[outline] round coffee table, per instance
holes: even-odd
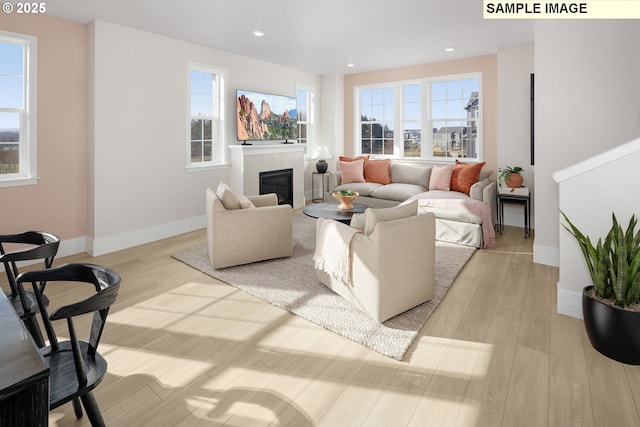
[[[303,212],[308,216],[315,218],[320,218],[331,219],[349,224],[352,216],[357,213],[362,213],[371,206],[357,203],[352,203],[353,207],[352,209],[338,209],[338,202],[326,202],[324,203],[316,203],[305,206]]]

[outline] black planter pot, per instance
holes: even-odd
[[[622,309],[614,306],[610,306],[590,297],[587,293],[593,286],[583,288],[582,300],[584,323],[587,334],[593,347],[602,354],[614,360],[627,364],[640,365],[640,312],[634,312]]]

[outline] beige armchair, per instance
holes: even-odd
[[[226,209],[221,201],[212,189],[207,189],[206,194],[207,229],[208,251],[212,266],[216,269],[270,259],[291,256],[293,249],[293,228],[292,207],[288,205],[277,205],[277,195],[271,194],[247,197],[255,207],[243,209]]]
[[[349,255],[350,281],[331,275],[316,265],[316,277],[328,287],[381,322],[399,314],[429,300],[434,297],[435,233],[435,215],[427,213],[389,221],[377,222],[369,235],[359,232],[351,236],[349,244],[348,239],[331,239],[330,243],[318,240],[328,235],[320,232],[323,222],[332,220],[318,220],[316,228],[316,256],[319,250],[331,251],[345,249],[343,245],[350,245],[347,251]],[[334,221],[339,234],[348,235],[345,228],[350,226]]]

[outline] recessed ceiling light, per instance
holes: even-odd
[[[351,63],[349,63],[348,62],[347,67],[351,68],[355,67],[355,64]]]
[[[451,52],[455,51],[455,47],[448,47],[444,49],[446,52]]]
[[[251,33],[255,36],[258,37],[262,37],[266,34],[263,31],[259,30],[255,30]]]

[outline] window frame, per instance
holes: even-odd
[[[308,116],[306,121],[299,120],[300,116],[298,112],[298,119],[297,123],[298,127],[298,136],[297,143],[305,143],[305,158],[310,159],[314,151],[316,143],[316,90],[315,86],[299,83],[295,83],[295,95],[298,100],[298,92],[303,91],[307,92],[307,114]],[[300,125],[306,125],[306,142],[301,142],[301,138]]]
[[[393,154],[370,154],[376,158],[397,158],[406,161],[427,161],[431,163],[454,163],[456,159],[472,162],[478,162],[483,161],[483,113],[482,72],[467,73],[379,83],[354,86],[353,98],[354,116],[353,122],[354,130],[354,151],[357,155],[368,154],[362,151],[361,93],[363,90],[393,88],[393,108],[394,150]],[[443,121],[432,117],[432,84],[453,81],[466,80],[477,79],[478,83],[478,112],[475,121],[477,130],[476,145],[476,157],[441,157],[433,155],[434,142],[432,126],[432,122]],[[420,133],[421,144],[419,157],[405,157],[404,152],[404,137],[405,131],[404,108],[404,86],[420,84],[420,98],[421,108],[419,121],[421,126]],[[468,116],[465,120],[469,120]]]
[[[226,77],[227,73],[225,69],[200,63],[188,61],[187,70],[187,109],[186,132],[186,171],[193,172],[212,170],[227,166],[226,143]],[[192,103],[191,80],[191,74],[193,70],[201,72],[210,73],[217,76],[215,83],[215,91],[217,98],[212,94],[212,104],[214,111],[214,116],[197,116],[212,120],[212,161],[192,162],[191,151],[191,122],[193,118],[191,108]],[[217,126],[213,123],[217,121]],[[217,116],[215,115],[217,109]]]
[[[36,184],[38,180],[37,171],[37,52],[38,39],[34,36],[27,35],[0,30],[0,42],[22,45],[24,50],[23,65],[23,97],[24,103],[22,108],[16,108],[0,107],[0,112],[20,113],[19,154],[19,172],[15,174],[0,174],[0,187],[6,187]]]

